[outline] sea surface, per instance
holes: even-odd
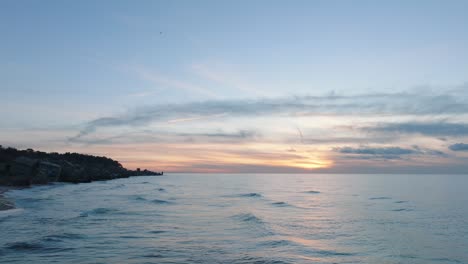
[[[56,184],[6,192],[6,196],[14,201],[18,209],[0,212],[0,263],[239,263],[379,263],[468,263],[468,175],[316,175],[272,174],[170,174],[160,177],[140,177],[82,184]]]

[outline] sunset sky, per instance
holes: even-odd
[[[132,1],[8,1],[0,1],[0,145],[60,152],[77,152],[112,157],[131,169],[138,167],[171,172],[380,173],[462,173],[468,170],[468,1],[138,1],[138,6]]]

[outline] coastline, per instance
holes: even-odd
[[[5,148],[0,144],[0,211],[15,209],[15,203],[7,199],[3,193],[13,189],[24,188],[30,186],[47,184],[55,182],[82,183],[87,183],[95,181],[101,181],[132,177],[133,176],[162,176],[164,172],[156,172],[145,169],[138,168],[135,170],[125,168],[119,162],[107,157],[84,154],[66,152],[61,154],[56,152],[49,153],[30,149],[21,150],[9,147]]]
[[[3,194],[8,191],[12,189],[11,187],[1,186],[0,187],[0,211],[8,210],[13,209],[15,208],[14,204],[10,201],[5,198]]]
[[[164,172],[156,172],[145,169],[138,168],[135,170],[125,168],[121,163],[112,159],[105,157],[83,154],[66,152],[61,154],[54,152],[49,153],[40,151],[36,151],[32,149],[20,150],[11,147],[5,148],[0,145],[0,185],[7,186],[27,186],[57,182],[83,183],[104,180],[109,180],[134,176],[162,176]]]

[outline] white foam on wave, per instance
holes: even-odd
[[[12,209],[0,211],[0,217],[4,217],[18,214],[22,213],[25,210],[22,208],[15,208],[13,209]]]

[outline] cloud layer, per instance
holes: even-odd
[[[463,122],[468,114],[468,101],[463,88],[442,94],[410,92],[404,93],[378,93],[354,95],[298,96],[256,99],[211,100],[173,104],[162,104],[138,107],[121,113],[92,120],[84,124],[79,132],[68,139],[68,143],[74,145],[84,145],[90,148],[113,147],[141,149],[152,145],[149,151],[141,154],[140,159],[160,161],[165,170],[173,171],[244,172],[246,168],[256,172],[293,171],[350,172],[369,171],[373,168],[383,171],[420,171],[433,172],[432,168],[456,168],[457,173],[465,168],[461,151],[468,151],[465,143],[455,143],[468,137],[468,123]],[[127,161],[137,165],[136,157],[130,157]]]
[[[80,132],[72,140],[94,132],[100,128],[107,127],[130,126],[134,127],[141,126],[156,122],[171,122],[171,120],[194,120],[208,118],[219,118],[265,116],[303,116],[326,115],[414,115],[418,116],[439,115],[468,114],[468,101],[466,96],[458,94],[430,95],[424,95],[413,93],[378,93],[347,96],[332,95],[328,96],[300,96],[269,99],[243,100],[215,100],[177,104],[156,105],[137,108],[120,115],[104,117],[89,121]],[[450,134],[468,134],[468,125],[462,124],[447,124],[443,123],[435,124],[413,123],[406,124],[387,124],[374,129],[374,130],[393,132],[424,133],[432,135]]]

